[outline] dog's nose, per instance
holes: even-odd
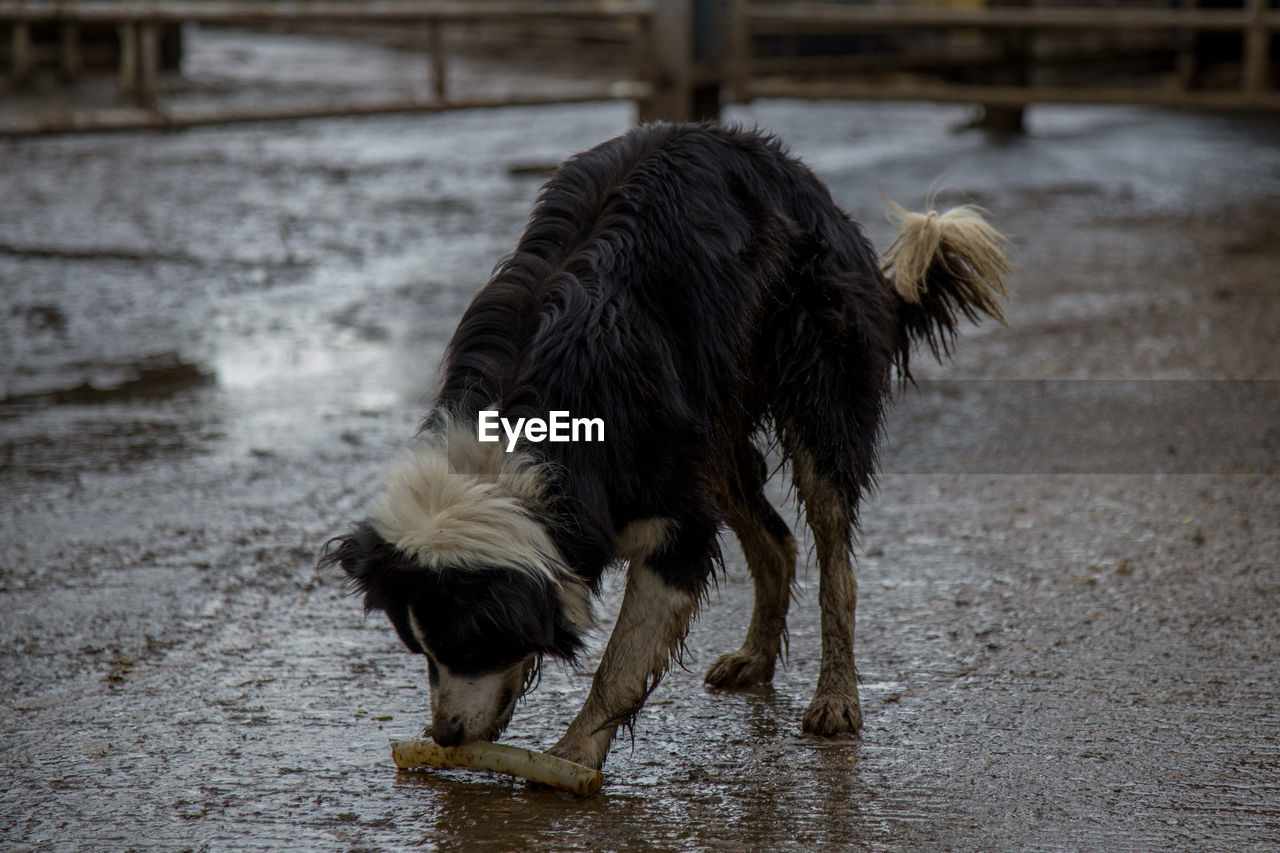
[[[440,720],[433,720],[431,728],[432,737],[439,745],[448,747],[460,745],[464,740],[464,727],[460,716],[455,715],[446,719]]]

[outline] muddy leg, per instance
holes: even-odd
[[[797,487],[805,508],[807,521],[814,535],[820,574],[819,590],[822,646],[820,673],[815,694],[803,717],[804,733],[826,736],[857,732],[862,723],[854,658],[854,627],[856,600],[856,584],[851,565],[851,533],[855,511],[837,490],[816,471],[810,454],[801,449],[792,455]]]
[[[563,738],[548,752],[591,768],[601,768],[618,727],[632,721],[679,651],[696,608],[697,595],[673,587],[642,561],[631,563],[619,614],[585,703]]]
[[[722,503],[730,526],[741,544],[754,585],[755,601],[753,613],[744,643],[739,650],[720,656],[707,671],[704,681],[711,686],[725,688],[740,688],[771,681],[786,631],[786,620],[796,563],[796,544],[787,525],[770,504],[762,491],[767,472],[763,458],[753,447],[731,485],[724,487]]]

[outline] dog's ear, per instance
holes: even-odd
[[[565,628],[555,586],[535,571],[490,567],[476,568],[457,567],[429,584],[421,584],[415,591],[414,614],[430,638],[433,651],[455,668],[476,670],[504,665],[529,654],[545,654],[572,659],[582,641]]]
[[[460,646],[450,650],[464,658],[524,654],[543,651],[550,645],[553,636],[555,615],[553,595],[546,581],[534,573],[506,568],[484,567],[480,569],[459,568],[446,574],[435,588],[421,590],[416,612],[430,620],[444,642]]]
[[[353,589],[364,596],[365,611],[386,610],[392,603],[393,593],[390,587],[395,584],[399,559],[394,547],[383,539],[368,522],[355,523],[350,533],[330,539],[323,548],[318,564],[323,569],[339,564],[348,577]]]
[[[552,642],[546,653],[572,663],[577,662],[579,653],[586,646],[579,630],[562,611],[558,609],[552,636]]]
[[[561,608],[557,587],[547,582],[533,570],[519,571],[499,571],[490,576],[484,596],[486,617],[515,640],[522,648],[572,661],[584,642],[572,628]]]

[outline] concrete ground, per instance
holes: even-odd
[[[1267,850],[1280,844],[1280,200],[1280,123],[1133,109],[1035,108],[1027,136],[1003,141],[958,131],[966,110],[918,105],[762,103],[732,115],[780,133],[883,247],[891,237],[879,192],[916,207],[927,193],[982,203],[1013,238],[1016,270],[1008,329],[989,323],[962,336],[953,365],[926,366],[895,408],[879,492],[865,510],[859,562],[859,659],[866,724],[861,741],[817,741],[798,733],[817,670],[816,570],[802,568],[787,662],[770,688],[724,694],[704,690],[700,674],[718,653],[738,646],[749,613],[750,583],[736,550],[690,637],[690,669],[673,671],[608,760],[604,792],[587,802],[474,773],[397,773],[386,741],[417,735],[427,718],[426,668],[313,561],[323,541],[357,516],[423,409],[438,355],[467,301],[518,234],[547,164],[626,129],[632,111],[618,104],[0,142],[0,670],[4,675],[0,840],[7,849],[984,850],[1116,849]],[[505,740],[542,749],[557,739],[588,688],[591,668],[552,668],[519,710]],[[598,610],[608,625],[620,587],[613,577]]]

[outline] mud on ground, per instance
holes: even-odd
[[[4,674],[0,839],[11,849],[1251,849],[1280,845],[1280,518],[1276,381],[1280,378],[1280,175],[1275,121],[1125,109],[1035,108],[1027,137],[1002,141],[955,130],[967,111],[929,106],[763,103],[733,115],[781,133],[882,247],[890,237],[879,192],[913,206],[928,192],[983,203],[1014,238],[1016,271],[1008,328],[987,324],[964,335],[952,366],[926,367],[895,409],[880,490],[863,515],[858,648],[866,726],[861,742],[805,739],[798,726],[817,674],[816,570],[802,570],[787,662],[770,688],[721,695],[702,688],[701,670],[742,639],[751,587],[736,551],[691,636],[689,670],[673,672],[609,759],[605,792],[587,803],[470,773],[396,773],[386,741],[417,734],[427,717],[426,668],[313,561],[323,541],[360,513],[385,463],[415,428],[444,340],[493,263],[514,244],[540,180],[539,167],[626,129],[632,113],[618,104],[0,142],[0,490],[0,666]],[[552,668],[518,712],[506,739],[542,749],[556,740],[585,694],[591,671]],[[599,610],[610,617],[620,588],[615,577]]]

